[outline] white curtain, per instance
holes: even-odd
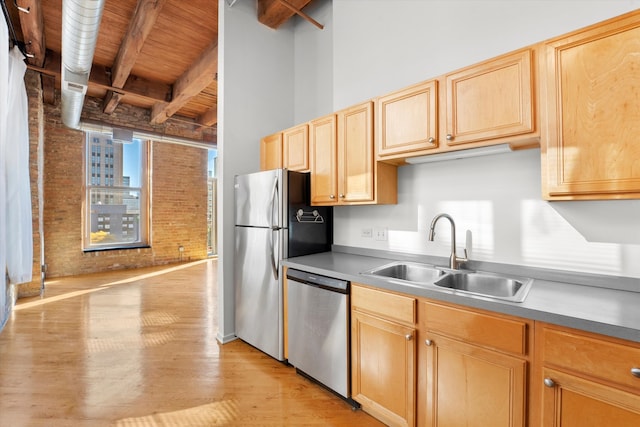
[[[7,298],[6,267],[6,193],[6,187],[5,148],[7,121],[7,113],[8,75],[8,50],[9,46],[8,37],[8,30],[4,19],[0,19],[0,331],[7,320],[10,307],[10,302]]]
[[[10,284],[27,283],[32,280],[33,248],[31,199],[29,172],[29,145],[28,104],[24,79],[26,68],[23,55],[15,46],[9,55],[8,107],[5,146],[6,186],[6,222],[7,226],[6,233],[6,261]]]

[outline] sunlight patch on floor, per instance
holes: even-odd
[[[225,400],[183,410],[162,413],[141,417],[121,419],[116,422],[115,427],[197,427],[220,426],[228,424],[237,419],[239,414],[238,405],[237,401],[233,400]]]
[[[47,297],[34,301],[17,304],[12,310],[17,311],[22,310],[46,304],[80,296],[99,291],[112,286],[130,283],[141,280],[158,276],[210,261],[209,259],[205,259],[186,264],[182,264],[178,266],[171,267],[157,271],[128,278],[104,284],[96,288],[71,292],[53,297]]]
[[[147,348],[165,344],[175,340],[176,336],[174,331],[168,331],[166,332],[159,332],[145,333],[140,336],[122,337],[89,339],[87,342],[87,351],[90,353],[98,353],[108,351],[112,351],[131,350],[137,348]]]

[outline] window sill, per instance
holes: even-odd
[[[144,249],[150,249],[151,247],[150,245],[142,244],[141,245],[131,246],[119,246],[107,247],[93,248],[89,248],[83,249],[84,254],[85,253],[99,252],[110,251],[125,250]]]

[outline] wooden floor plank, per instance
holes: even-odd
[[[279,362],[239,340],[223,345],[217,343],[216,259],[175,266],[113,272],[53,280],[47,283],[45,294],[41,297],[20,300],[0,337],[0,426],[41,426],[194,427],[217,426],[382,426],[365,412],[352,410],[350,405],[324,389],[295,373],[294,369]]]

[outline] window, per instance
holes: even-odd
[[[83,244],[85,250],[94,250],[146,246],[148,242],[149,217],[148,208],[148,143],[137,139],[127,142],[114,141],[111,135],[97,132],[88,132],[86,136],[86,150],[85,161],[86,181]]]
[[[207,213],[208,233],[207,237],[208,247],[208,255],[215,255],[217,252],[217,232],[216,234],[217,222],[216,206],[217,188],[216,169],[217,161],[217,149],[208,149],[208,209]]]

